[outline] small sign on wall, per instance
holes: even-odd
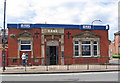
[[[42,28],[42,33],[64,33],[64,29],[62,28]]]
[[[34,62],[39,62],[39,59],[35,59]]]
[[[62,57],[64,57],[64,51],[62,51],[61,55],[62,53]]]

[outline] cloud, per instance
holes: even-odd
[[[113,40],[114,38],[114,32],[118,31],[117,30],[118,25],[117,21],[118,15],[117,16],[118,10],[118,0],[7,0],[7,22],[10,23],[19,23],[23,22],[30,23],[44,23],[46,22],[50,24],[91,24],[92,21],[96,19],[100,19],[103,21],[101,22],[94,22],[94,24],[108,24],[110,25],[109,36],[110,34],[109,39]],[[0,3],[0,11],[3,11],[3,4],[3,0],[0,0],[2,3]],[[0,12],[0,19],[3,19],[3,12]],[[1,22],[4,20],[0,20],[0,27],[2,24]]]

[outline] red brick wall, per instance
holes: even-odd
[[[109,56],[108,53],[109,47],[108,32],[107,30],[88,30],[90,31],[101,36],[100,41],[100,56],[103,57],[108,57]],[[72,37],[70,37],[68,40],[68,36],[67,33],[69,32],[72,34],[70,36],[72,36],[83,31],[87,31],[86,30],[82,30],[76,29],[78,30],[74,29],[65,29],[65,38],[64,42],[65,40],[64,49],[65,47],[64,52],[64,56],[67,57],[73,57],[73,45],[72,41],[73,43]],[[104,58],[104,61],[103,58],[85,58],[86,57],[78,59],[82,62],[81,63],[83,62],[87,62],[89,60],[87,59],[91,60],[90,59],[94,61],[92,62],[97,62],[101,63],[106,62],[106,59],[108,63],[108,58]],[[78,64],[73,61],[77,61],[75,60],[79,58],[75,58],[74,60],[72,59],[65,59],[65,63],[68,63],[66,62],[71,63]],[[72,60],[69,62],[67,61]],[[99,61],[96,61],[97,60]]]
[[[118,54],[119,53],[118,46],[120,46],[120,36],[119,35],[115,35],[115,53]]]
[[[21,32],[25,30],[23,29],[8,29],[8,43],[9,41],[8,45],[9,49],[8,47],[8,57],[11,58],[17,58],[18,54],[18,45],[17,38],[12,38],[11,39],[10,34],[14,34],[17,35],[21,33]],[[34,57],[41,57],[41,36],[39,35],[37,39],[36,36],[34,37],[33,42],[33,47],[34,45],[33,49],[33,53]],[[41,29],[30,29],[26,31],[33,33],[31,34],[35,35],[33,34],[37,32],[41,33]],[[21,50],[20,55],[21,57],[22,53],[25,52],[23,53],[28,53],[31,57],[31,52],[27,51],[25,51],[22,52]],[[21,64],[20,65],[22,64],[21,59],[17,61],[17,64]],[[29,59],[31,60],[27,63],[32,63],[33,65],[34,60]],[[16,64],[15,62],[14,64],[11,62],[9,62],[9,65],[13,65]],[[41,64],[41,61],[39,60],[40,61],[39,64]],[[13,59],[9,60],[10,61],[13,61],[11,60]],[[34,64],[36,64],[35,62]]]
[[[112,55],[116,54],[115,53],[115,42],[114,41],[110,43],[109,48],[110,54],[110,58],[112,58]]]
[[[73,57],[73,40],[71,36],[72,36],[83,31],[84,31],[86,30],[72,29],[65,29],[64,32],[65,36],[64,34],[64,57]],[[17,55],[18,51],[18,45],[17,38],[14,39],[10,37],[10,34],[14,34],[16,35],[22,32],[23,31],[25,30],[22,29],[8,29],[8,47],[9,45],[8,52],[8,57],[14,57],[14,58],[16,57],[17,59],[18,53]],[[101,36],[100,41],[100,56],[107,57],[108,57],[108,47],[109,43],[108,38],[108,31],[106,30],[88,30],[90,31]],[[34,57],[41,57],[41,36],[40,34],[38,38],[34,37],[33,44],[34,48],[33,46],[33,53]],[[92,61],[102,63],[107,61],[102,59],[104,58],[79,58],[81,59],[75,58],[74,59],[70,58],[72,59],[65,59],[65,62],[66,64],[68,60],[70,61],[67,63],[71,64],[76,64],[80,63],[77,61],[81,60],[79,61],[86,63],[84,62],[88,61],[88,59]],[[41,29],[28,29],[30,30],[26,30],[34,34],[36,32],[37,32],[41,33]],[[37,63],[34,62],[34,59],[30,59],[30,61],[28,61],[34,65],[38,65],[36,64],[40,65],[41,64],[41,60],[39,58],[39,62]],[[61,63],[61,59],[60,61],[61,55],[61,47],[59,46],[60,47],[59,50],[59,64]],[[45,64],[46,62],[46,41],[45,43]],[[69,32],[71,33],[70,38],[71,39],[68,39],[68,35],[65,33],[67,33]],[[30,56],[31,58],[31,52],[27,51],[24,53],[28,53]],[[20,56],[21,56],[23,52],[20,52]],[[9,65],[14,64],[10,62]],[[18,64],[20,63],[18,59]],[[106,59],[105,57],[104,59]],[[59,44],[60,46],[60,43]]]
[[[41,36],[39,34],[38,38],[34,37],[33,44],[34,47],[33,48],[34,51],[33,52],[34,57],[41,57]],[[34,32],[38,32],[41,33],[41,29],[34,29]]]

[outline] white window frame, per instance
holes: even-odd
[[[74,55],[76,51],[75,48],[75,46],[78,46],[78,53],[79,51],[78,56],[73,55],[75,56],[73,57],[80,57],[80,44],[78,40],[75,40],[74,43]],[[78,44],[75,44],[75,41],[78,41]]]
[[[75,39],[74,42],[74,57],[94,57],[98,57],[99,55],[99,50],[100,52],[99,45],[99,40],[95,39],[96,40],[91,39],[87,40],[85,39],[80,40],[82,39],[79,40]],[[91,52],[89,56],[83,56],[82,53],[82,45],[90,45],[90,50],[91,48],[90,52]],[[75,49],[75,45],[79,45],[79,49],[78,47],[79,51],[79,56],[75,56],[75,51],[76,53]],[[95,56],[94,53],[94,45],[98,46],[97,47],[97,55]],[[82,41],[89,41],[91,43],[89,44],[82,44]],[[75,41],[78,41],[79,44],[75,44]],[[95,41],[98,43],[94,44],[94,42]],[[81,40],[81,44],[80,42]],[[92,51],[93,51],[93,52],[92,53]]]
[[[90,40],[83,40],[84,41],[90,41],[90,44],[82,44],[82,41],[81,42],[81,56],[84,57],[92,57],[92,44]],[[89,56],[83,56],[82,53],[82,45],[90,45],[90,50],[91,48],[90,52],[91,50],[91,55]]]
[[[97,45],[97,55],[95,56],[94,53],[93,51],[93,53],[94,57],[99,57],[98,56],[98,41],[96,40],[95,39],[93,42],[93,48],[94,46],[95,45]],[[97,42],[97,44],[94,44],[94,43],[95,40]],[[92,50],[94,51],[94,49]]]
[[[20,51],[32,51],[32,44],[30,40],[21,40],[20,43]],[[21,45],[30,45],[31,46],[30,50],[21,50]],[[30,41],[30,44],[21,44],[21,41]]]

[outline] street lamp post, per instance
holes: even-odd
[[[94,25],[92,24],[96,21],[102,22],[102,20],[96,20],[92,21],[91,25]]]
[[[4,0],[4,19],[3,28],[4,26],[3,33],[3,73],[5,70],[5,23],[6,11],[6,0]]]

